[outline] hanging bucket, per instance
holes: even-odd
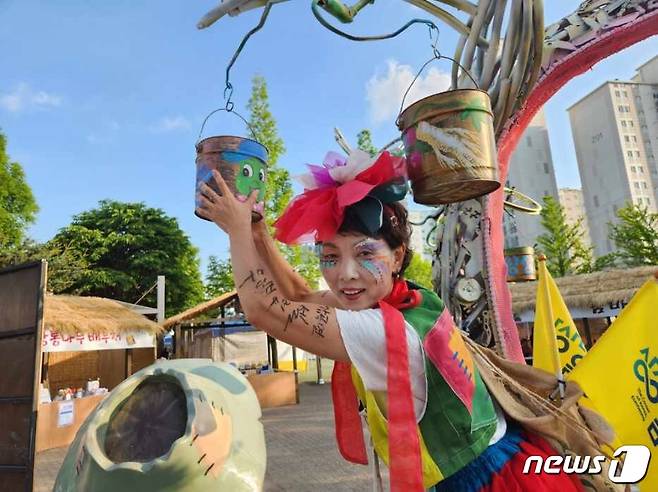
[[[407,165],[415,202],[428,205],[437,205],[458,202],[488,194],[499,187],[493,120],[489,96],[486,92],[475,89],[463,89],[436,94],[417,101],[401,113],[396,123],[400,130],[407,160]]]
[[[535,281],[537,277],[535,266],[534,247],[520,247],[516,248],[506,249],[504,252],[507,269],[507,282],[516,282]]]
[[[212,170],[218,170],[229,188],[239,201],[245,201],[254,189],[259,191],[257,201],[252,210],[252,222],[258,222],[263,218],[266,183],[268,168],[267,164],[268,152],[265,146],[254,140],[236,136],[214,136],[198,141],[196,145],[196,207],[199,206],[199,196],[201,184],[205,183],[221,195],[212,177]],[[201,132],[207,120],[210,115],[204,121]]]

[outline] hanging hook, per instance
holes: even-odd
[[[440,59],[441,55],[437,47],[439,40],[440,32],[439,28],[435,25],[429,25],[429,32],[430,40],[434,40],[431,43],[432,52],[437,59]],[[433,38],[433,31],[437,32],[435,38]]]
[[[237,59],[249,38],[263,27],[268,16],[272,6],[272,2],[271,1],[266,4],[260,19],[259,23],[244,36],[234,54],[226,69],[224,97],[226,100],[226,104],[225,109],[229,112],[233,111],[234,104],[231,100],[233,92],[233,87],[230,81],[230,71]],[[228,91],[228,100],[226,95]]]
[[[232,84],[228,81],[227,80],[226,86],[224,90],[224,98],[226,102],[225,107],[226,111],[228,112],[232,112],[234,107],[234,103],[231,100],[233,93],[233,88]],[[227,91],[228,93],[228,98],[227,95]]]

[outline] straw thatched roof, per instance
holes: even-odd
[[[165,320],[162,325],[166,329],[183,322],[198,317],[206,312],[223,306],[238,296],[235,290],[221,295],[215,298],[188,309],[176,315]]]
[[[86,297],[59,295],[46,295],[44,306],[44,328],[70,335],[78,333],[107,333],[131,331],[146,331],[156,335],[163,329],[156,323],[110,299],[95,297]]]
[[[554,279],[565,302],[569,308],[587,308],[603,306],[611,302],[628,301],[639,288],[658,271],[658,265],[606,271],[585,274],[568,276]],[[532,282],[516,283],[508,283],[512,297],[513,311],[518,314],[535,308],[536,298],[537,280]]]

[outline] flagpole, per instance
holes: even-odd
[[[542,293],[547,307],[547,313],[550,329],[549,344],[558,383],[559,394],[561,401],[564,399],[564,377],[562,373],[557,344],[557,335],[555,331],[554,316],[551,298],[548,291],[548,282],[546,277],[548,274],[546,263],[547,257],[544,255],[538,255],[539,269],[541,277],[539,282],[538,288],[542,289]]]

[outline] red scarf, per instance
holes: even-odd
[[[418,306],[423,298],[418,290],[409,290],[406,281],[400,279],[395,282],[392,290],[388,297],[379,302],[384,321],[386,339],[387,365],[388,429],[391,492],[423,491],[422,470],[419,439],[411,389],[405,322],[400,310]],[[361,464],[368,463],[361,421],[358,412],[358,400],[356,391],[351,378],[351,363],[336,361],[332,376],[332,392],[337,443],[342,456],[349,461]]]

